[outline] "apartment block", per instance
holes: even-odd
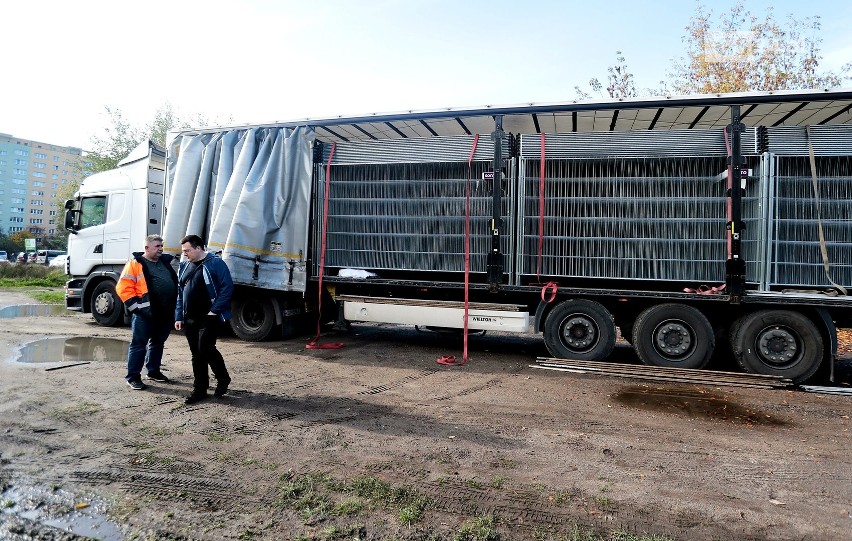
[[[87,169],[81,149],[19,138],[0,132],[0,232],[6,235],[28,229],[37,239],[63,233],[61,219],[56,203],[57,193],[62,185],[82,181],[81,171]]]

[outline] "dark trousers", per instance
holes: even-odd
[[[231,381],[223,357],[216,347],[218,335],[219,317],[207,315],[200,318],[191,320],[187,319],[184,323],[185,332],[192,355],[192,364],[194,379],[194,391],[206,393],[209,384],[208,364],[219,384]]]
[[[131,322],[132,338],[128,351],[127,374],[125,378],[129,381],[140,377],[143,366],[147,368],[148,374],[161,372],[161,362],[163,355],[164,345],[175,323],[169,318],[154,319],[133,313]]]

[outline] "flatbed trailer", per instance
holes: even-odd
[[[747,93],[460,109],[286,122],[185,131],[171,135],[166,153],[164,234],[167,251],[179,252],[178,241],[185,233],[199,233],[228,264],[237,284],[232,325],[239,338],[261,341],[278,329],[291,336],[312,321],[378,321],[477,330],[503,328],[513,332],[540,331],[553,357],[593,361],[605,360],[612,351],[618,328],[646,365],[703,369],[715,353],[730,353],[744,370],[804,382],[823,372],[831,376],[837,348],[836,327],[852,326],[852,302],[844,292],[852,283],[852,90]]]

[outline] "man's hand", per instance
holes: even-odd
[[[175,322],[174,326],[175,330],[180,331],[182,330],[182,321],[175,321]]]

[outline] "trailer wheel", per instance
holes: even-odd
[[[613,319],[608,310],[597,302],[586,300],[569,300],[559,303],[547,316],[544,327],[544,336],[546,345],[551,354],[557,357],[579,360],[602,360],[608,358],[614,347],[616,334]]]
[[[109,280],[104,280],[96,285],[93,291],[90,302],[91,310],[93,316],[97,323],[103,326],[116,326],[123,321],[124,310],[124,306],[118,297],[115,290],[115,283]]]
[[[231,326],[236,336],[245,341],[261,341],[269,337],[275,325],[275,316],[272,303],[267,299],[248,296],[233,300],[232,307],[232,313]]]
[[[813,322],[803,315],[792,311],[774,310],[762,310],[742,317],[735,323],[731,333],[732,348],[737,362],[746,372],[786,377],[798,384],[806,381],[816,374],[822,362],[824,348],[822,336]]]
[[[642,312],[635,321],[632,334],[634,348],[641,361],[645,364],[653,366],[697,369],[705,367],[709,361],[714,350],[715,338],[712,327],[707,319],[699,310],[687,305],[669,303],[653,306]]]

